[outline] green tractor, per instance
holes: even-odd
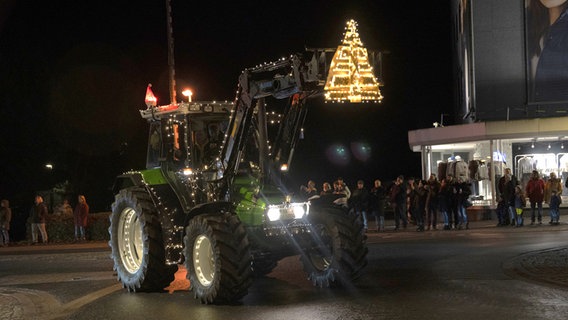
[[[301,137],[309,101],[322,97],[323,85],[319,62],[315,57],[306,61],[300,55],[244,70],[240,77],[235,102],[192,102],[150,107],[140,113],[150,126],[146,169],[124,173],[117,178],[109,231],[114,265],[119,280],[128,291],[161,291],[171,283],[180,264],[184,264],[194,296],[203,303],[230,303],[245,296],[255,277],[270,273],[282,258],[299,255],[308,279],[320,287],[347,285],[360,276],[366,264],[367,248],[360,218],[348,212],[346,208],[335,205],[333,196],[301,199],[286,190],[283,177],[289,169],[296,146]]]

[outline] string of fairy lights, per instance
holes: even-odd
[[[369,61],[367,49],[363,45],[357,29],[358,25],[354,20],[349,20],[346,25],[343,41],[337,48],[332,59],[324,90],[325,101],[358,103],[365,102],[380,102],[383,98],[379,88],[379,83],[374,74],[373,68]],[[186,112],[190,112],[192,107],[205,108],[194,103],[190,102],[157,107],[157,99],[151,90],[151,85],[148,85],[145,101],[148,109],[141,112],[144,118],[155,120],[156,112],[161,112],[160,117],[166,119],[164,128],[168,141],[175,141],[174,150],[183,148],[184,160],[184,168],[175,172],[176,180],[181,181],[190,191],[187,205],[193,206],[197,205],[199,197],[206,197],[208,201],[216,201],[219,196],[216,192],[216,186],[209,183],[203,183],[202,171],[208,170],[207,166],[200,168],[192,168],[190,162],[191,151],[188,130],[190,130],[188,122],[178,118],[175,109],[182,108],[187,108]],[[158,211],[164,213],[166,218],[161,221],[170,225],[165,229],[166,259],[168,264],[179,263],[180,257],[175,253],[184,247],[179,241],[179,234],[183,233],[183,226],[176,225],[175,217],[179,214],[178,209],[174,206],[168,208],[168,201],[160,198],[159,193],[150,185],[144,182],[146,188],[150,193]],[[278,125],[286,119],[283,114],[272,111],[266,113],[267,125]],[[285,58],[274,62],[255,67],[269,70],[280,67],[288,63]],[[236,115],[234,105],[239,103],[241,87],[232,103],[223,103],[230,106],[230,123]],[[218,166],[222,166],[219,153],[215,160]],[[267,140],[268,154],[272,152],[271,142]],[[222,144],[228,143],[227,132]],[[214,108],[215,102],[207,106]],[[138,171],[133,173],[142,174]],[[218,150],[223,150],[223,146]]]

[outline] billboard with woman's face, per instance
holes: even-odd
[[[525,6],[526,10],[526,37],[528,72],[529,102],[564,103],[568,102],[568,0],[526,0]]]

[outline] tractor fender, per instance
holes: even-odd
[[[234,204],[230,202],[226,201],[218,201],[214,202],[204,203],[194,206],[188,213],[185,220],[183,225],[186,227],[191,219],[198,215],[205,214],[217,214],[221,215],[225,212],[234,212],[235,208]]]
[[[141,172],[126,172],[116,177],[116,178],[112,187],[113,194],[118,194],[120,190],[135,186],[144,186],[144,181]]]

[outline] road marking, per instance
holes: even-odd
[[[105,271],[103,272],[87,272],[65,273],[39,274],[15,275],[8,275],[0,278],[0,286],[12,286],[33,284],[65,282],[82,281],[116,280],[116,276],[110,271]]]
[[[111,272],[106,271],[104,272],[90,272],[54,274],[28,275],[11,275],[0,278],[0,291],[0,320],[7,319],[13,320],[44,319],[63,319],[72,314],[85,305],[91,303],[95,300],[115,292],[122,289],[121,284],[117,283],[110,286],[88,294],[67,303],[63,304],[54,296],[46,292],[41,291],[7,286],[65,282],[116,280],[116,276]]]
[[[91,293],[69,302],[61,306],[57,312],[54,312],[47,320],[57,319],[61,319],[73,313],[83,306],[88,304],[100,298],[113,293],[122,289],[122,285],[118,283],[113,285]]]

